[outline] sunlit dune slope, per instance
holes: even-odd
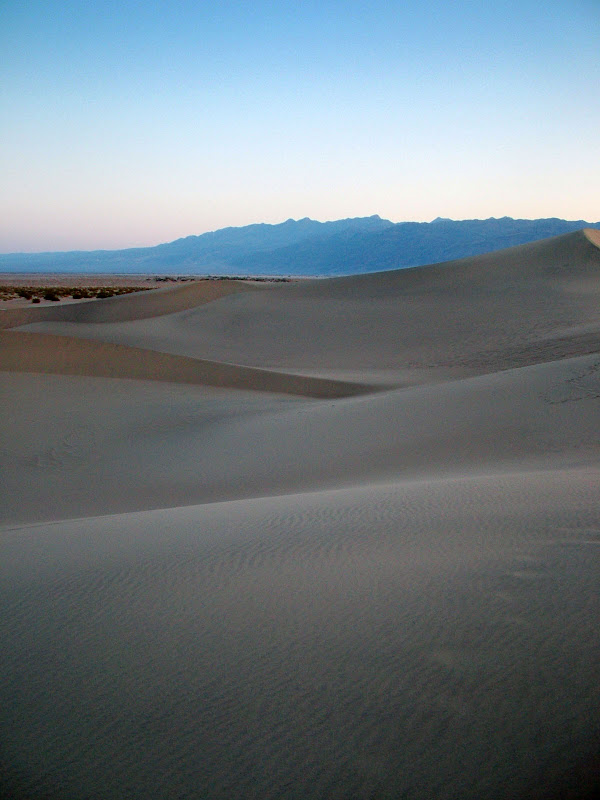
[[[594,244],[598,247],[600,247],[600,231],[596,229],[589,228],[584,229],[584,233],[588,240]]]

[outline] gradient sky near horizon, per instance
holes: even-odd
[[[424,3],[420,0],[224,2],[76,0],[3,0],[0,6],[2,140],[0,159],[3,189],[0,210],[0,252],[108,248],[151,245],[227,226],[305,217],[323,220],[377,214],[395,221],[502,216],[600,220],[600,0],[460,0]]]

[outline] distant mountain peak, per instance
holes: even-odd
[[[0,269],[13,272],[90,272],[237,275],[341,275],[410,267],[447,261],[501,249],[586,228],[600,228],[600,223],[556,219],[516,220],[509,217],[469,220],[454,220],[439,216],[431,222],[410,222],[394,223],[375,215],[321,222],[307,217],[275,224],[259,223],[241,227],[230,227],[147,248],[133,248],[117,251],[105,251],[0,255]]]

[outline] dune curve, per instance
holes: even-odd
[[[71,337],[16,331],[2,331],[0,335],[0,371],[29,372],[175,382],[317,397],[342,397],[382,390],[380,385],[360,384],[285,373],[181,356],[122,345],[85,340]]]
[[[151,319],[99,324],[47,321],[26,330],[77,336],[133,346],[151,348],[180,355],[286,371],[303,371],[330,375],[354,373],[369,383],[369,374],[395,372],[399,383],[419,382],[484,373],[593,352],[600,348],[600,250],[580,232],[472,258],[426,267],[272,286],[269,290],[231,294],[217,302]]]
[[[234,293],[259,290],[262,285],[245,281],[227,280],[205,280],[185,284],[181,286],[169,287],[105,298],[101,302],[95,301],[58,306],[31,307],[5,310],[0,315],[0,329],[44,321],[106,323],[153,318],[200,306]]]

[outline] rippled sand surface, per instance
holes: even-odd
[[[381,485],[284,497],[231,502],[35,526],[4,532],[2,640],[12,642],[2,685],[4,759],[15,782],[68,797],[485,797],[526,796],[539,781],[553,782],[585,757],[600,698],[596,661],[599,646],[597,585],[600,551],[597,505],[598,469]]]
[[[452,351],[448,328],[437,333],[439,348],[417,364],[418,328],[444,327],[435,315],[427,316],[423,275],[388,275],[398,307],[397,330],[390,330],[390,297],[378,276],[234,293],[189,310],[176,310],[181,297],[153,298],[150,308],[112,301],[104,321],[99,300],[93,319],[49,320],[15,331],[0,381],[4,413],[0,426],[3,467],[0,539],[0,796],[48,800],[209,798],[472,799],[593,798],[600,739],[600,425],[600,355],[591,343],[600,330],[591,307],[600,294],[600,250],[583,236],[571,235],[552,246],[542,243],[459,264],[455,301],[472,305],[470,323]],[[513,275],[517,259],[539,293],[519,322],[514,304],[494,288]],[[206,360],[218,359],[216,332],[204,345],[200,330],[218,317],[223,350],[239,353],[219,383],[205,382]],[[351,366],[352,336],[342,342],[340,305],[374,331]],[[280,340],[258,353],[262,334],[239,336],[257,302],[269,319],[251,323],[281,330]],[[106,344],[119,345],[119,357],[100,374],[93,360]],[[304,335],[287,313],[299,291],[308,323]],[[268,369],[273,354],[273,390],[252,382],[254,374]],[[554,297],[552,310],[532,324],[542,292]],[[503,311],[511,341],[490,345]],[[164,354],[184,359],[195,380],[185,380]],[[144,367],[157,373],[140,381],[135,348],[146,350]],[[37,335],[36,349],[18,358],[18,345]],[[423,308],[401,315],[411,296]],[[320,316],[328,298],[337,317]],[[291,358],[305,335],[304,358]],[[387,330],[375,327],[382,308]],[[485,322],[494,301],[498,319]]]

